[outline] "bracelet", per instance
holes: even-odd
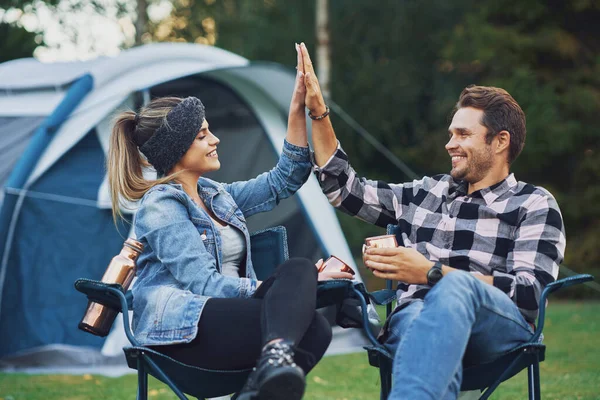
[[[326,117],[330,114],[330,110],[328,106],[326,104],[326,110],[323,114],[319,116],[314,116],[309,110],[308,116],[313,120],[320,120]]]

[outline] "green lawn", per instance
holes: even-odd
[[[545,400],[600,400],[600,303],[552,302],[549,308],[545,331],[545,342],[548,347],[545,362],[541,364],[542,395]],[[40,400],[129,399],[135,398],[136,376],[130,375],[119,378],[108,378],[96,376],[34,376],[18,374],[0,374],[0,400]],[[365,353],[326,357],[307,378],[308,386],[306,400],[339,400],[378,399],[379,381],[377,370],[368,366]],[[526,376],[522,374],[501,385],[491,399],[527,399]],[[152,379],[150,386],[150,399],[173,399],[177,398],[161,383]]]

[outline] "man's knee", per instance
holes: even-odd
[[[427,297],[434,298],[438,298],[440,301],[449,302],[453,300],[467,300],[477,294],[478,286],[481,282],[470,273],[463,271],[452,271],[443,277],[431,290]]]
[[[410,326],[418,316],[423,308],[424,304],[422,300],[415,300],[400,311],[393,314],[388,322],[385,344],[389,351],[394,355],[402,338]]]

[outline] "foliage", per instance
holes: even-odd
[[[579,272],[586,271],[600,275],[600,252],[596,243],[600,235],[600,165],[598,159],[600,136],[600,41],[600,23],[600,3],[586,0],[519,0],[481,1],[474,7],[471,2],[433,0],[428,2],[384,0],[377,2],[331,0],[330,7],[332,70],[332,98],[421,176],[449,170],[449,160],[444,148],[449,115],[463,87],[471,83],[504,87],[520,103],[528,118],[528,135],[526,149],[512,166],[517,178],[546,188],[554,194],[561,206],[568,235],[567,263]],[[162,27],[163,38],[215,44],[254,60],[266,59],[293,66],[292,42],[305,41],[314,54],[314,11],[312,2],[244,0],[176,0],[170,28]],[[398,182],[408,179],[335,116],[336,131],[357,170],[371,178]],[[359,222],[341,219],[354,251],[358,251],[362,237],[373,230]]]
[[[3,40],[0,44],[1,61],[24,57],[32,57],[35,50],[49,48],[60,49],[64,46],[88,53],[78,55],[90,57],[90,53],[103,54],[102,49],[97,49],[98,44],[102,45],[103,41],[93,37],[95,32],[92,25],[85,23],[101,21],[118,23],[114,20],[119,19],[118,26],[124,33],[129,27],[122,17],[131,17],[136,3],[128,0],[0,0],[0,25],[8,24],[10,28],[10,36],[1,35]],[[134,39],[126,37],[119,42],[113,38],[121,47],[127,46]],[[29,23],[24,26],[23,21],[27,19]],[[31,44],[33,37],[36,44]],[[47,36],[48,30],[53,33]],[[10,20],[6,20],[10,13]],[[36,52],[37,57],[42,56]]]
[[[35,49],[38,45],[36,42],[36,34],[28,31],[21,27],[15,24],[4,23],[0,23],[0,36],[2,39],[0,42],[0,63],[14,59],[27,57],[31,57]]]
[[[204,44],[213,44],[253,60],[265,60],[277,62],[287,65],[294,65],[295,59],[294,43],[304,40],[308,44],[314,35],[314,2],[263,0],[174,0],[172,15],[149,29],[157,40],[194,42]]]
[[[332,98],[420,176],[448,171],[450,162],[444,147],[449,115],[462,89],[470,83],[503,87],[519,102],[527,115],[528,137],[524,151],[512,167],[518,179],[545,187],[558,199],[565,221],[568,243],[565,263],[578,272],[590,272],[600,277],[600,250],[596,243],[600,237],[600,165],[598,159],[600,139],[600,32],[600,2],[591,0],[483,0],[475,5],[467,0],[395,1],[329,0],[332,71],[331,84]],[[149,33],[155,41],[182,41],[216,45],[253,60],[275,61],[291,67],[295,64],[294,42],[304,41],[315,55],[315,2],[271,0],[173,0],[172,15],[159,23],[150,23]],[[370,178],[398,182],[408,179],[334,114],[333,119],[336,132],[358,172]],[[380,231],[357,220],[340,218],[353,251],[358,255],[363,237]],[[0,0],[0,8],[22,4],[36,4],[32,1]],[[59,4],[60,0],[46,0],[47,4]],[[99,0],[86,0],[85,3],[102,4]]]
[[[598,159],[600,148],[600,47],[600,25],[594,22],[600,20],[600,3],[589,1],[504,0],[500,2],[485,2],[465,15],[461,22],[454,26],[441,54],[451,70],[462,71],[459,76],[473,82],[504,87],[517,99],[528,117],[527,146],[512,168],[519,179],[543,186],[553,193],[561,206],[567,232],[568,248],[565,261],[580,272],[587,271],[600,277],[600,252],[596,243],[600,237],[600,167]]]

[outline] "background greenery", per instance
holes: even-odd
[[[515,97],[526,113],[528,131],[526,148],[513,166],[517,179],[543,186],[555,195],[563,213],[568,241],[565,264],[574,270],[600,276],[600,162],[600,23],[600,2],[596,0],[483,0],[475,3],[465,0],[382,0],[375,2],[360,0],[330,0],[330,21],[332,68],[332,98],[420,176],[449,171],[450,162],[444,147],[447,136],[448,116],[462,89],[470,83],[503,87]],[[173,0],[172,14],[160,22],[150,22],[145,39],[159,41],[182,41],[213,44],[254,60],[274,61],[293,67],[295,60],[293,42],[305,41],[314,55],[315,1],[285,0]],[[400,182],[408,179],[340,119],[333,115],[334,127],[355,168],[369,178]],[[0,25],[0,60],[29,55],[35,46],[34,37],[17,23]],[[381,231],[352,218],[339,217],[352,250],[358,252],[364,237]],[[0,0],[0,7],[34,8],[39,0]],[[597,296],[597,292],[585,288],[565,291],[571,297]],[[103,1],[85,0],[73,4],[92,4],[101,13]],[[123,14],[131,8],[127,0],[115,0]],[[48,7],[70,0],[45,0]]]
[[[330,0],[330,21],[332,60],[332,98],[421,176],[448,171],[450,162],[444,147],[447,136],[448,116],[462,89],[470,83],[503,87],[520,103],[527,116],[528,135],[525,150],[513,166],[517,179],[547,187],[558,200],[565,220],[568,242],[565,264],[578,272],[588,272],[598,276],[600,271],[600,252],[597,243],[600,236],[600,117],[600,23],[600,2],[589,0],[486,0],[475,3],[464,0],[396,1]],[[196,40],[209,35],[216,45],[254,60],[270,60],[292,66],[295,61],[292,43],[303,41],[314,51],[314,2],[265,0],[200,1],[178,0],[170,18],[163,22],[171,27],[164,40]],[[333,117],[336,131],[356,170],[371,178],[399,182],[408,179],[338,118]],[[352,250],[358,251],[365,236],[382,232],[357,220],[340,217]],[[594,293],[584,288],[566,292],[572,296],[590,296]]]

